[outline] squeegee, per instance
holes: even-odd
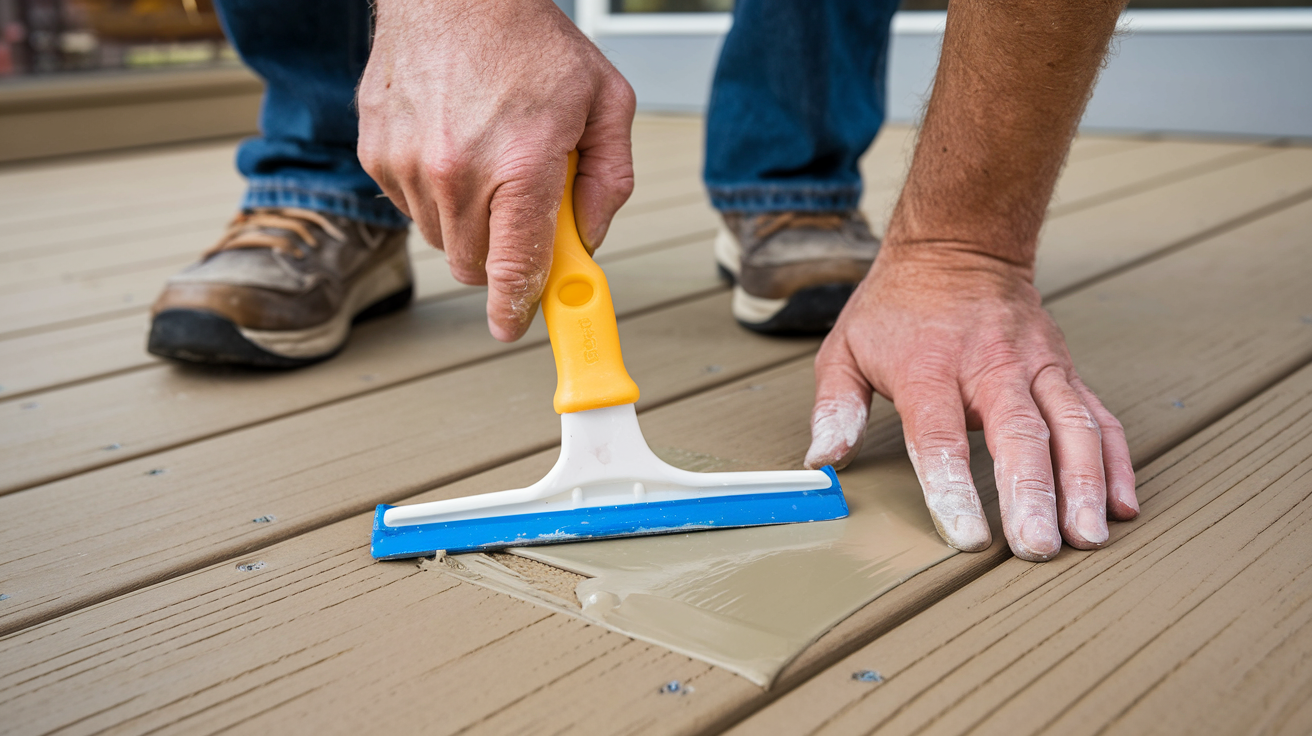
[[[842,490],[832,467],[814,470],[697,473],[670,466],[652,453],[639,428],[635,407],[640,392],[623,364],[614,309],[604,273],[590,257],[577,232],[572,197],[578,154],[571,152],[553,247],[553,260],[541,302],[556,364],[558,383],[553,404],[562,421],[561,453],[555,465],[539,482],[524,488],[405,506],[377,506],[370,551],[375,559],[393,559],[597,539],[838,519],[849,514]]]

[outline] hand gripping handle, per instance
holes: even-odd
[[[567,178],[557,220],[552,263],[542,298],[542,307],[556,363],[558,384],[554,399],[554,410],[563,414],[637,402],[640,391],[624,367],[613,305],[605,275],[588,253],[579,236],[574,214],[573,189],[579,155],[576,151],[569,154]]]

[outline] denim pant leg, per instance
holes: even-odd
[[[218,0],[218,10],[228,37],[244,61],[267,82],[260,117],[261,136],[243,141],[237,152],[237,168],[249,181],[242,207],[293,206],[340,215],[387,227],[405,228],[409,221],[396,209],[362,168],[356,154],[358,119],[354,104],[355,89],[367,62],[371,37],[369,0]]]
[[[885,112],[886,61],[892,15],[898,0],[736,0],[733,26],[724,43],[714,79],[707,121],[705,179],[713,206],[722,211],[757,212],[788,210],[827,211],[855,209],[862,193],[857,162],[879,131]]]

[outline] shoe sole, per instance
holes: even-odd
[[[335,355],[343,348],[353,324],[404,308],[414,298],[406,254],[401,252],[400,257],[381,264],[359,281],[337,316],[320,325],[302,330],[253,330],[241,327],[225,317],[205,310],[180,308],[164,310],[153,318],[147,346],[148,352],[163,357],[194,363],[222,365],[242,365],[265,368],[295,368],[322,361]]]
[[[153,321],[148,343],[148,352],[158,356],[191,363],[215,365],[238,365],[262,368],[287,369],[307,366],[335,356],[346,345],[344,340],[328,353],[307,357],[290,357],[270,352],[247,338],[234,322],[211,312],[189,309],[171,309],[159,313]],[[413,298],[413,289],[409,287],[375,303],[353,317],[353,324],[403,309]]]
[[[829,284],[803,289],[784,299],[768,299],[751,295],[739,284],[733,259],[738,253],[730,235],[722,229],[714,243],[718,276],[733,288],[732,312],[735,319],[741,326],[761,334],[776,336],[822,336],[830,331],[855,288],[856,284]]]

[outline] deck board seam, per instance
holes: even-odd
[[[1090,287],[1158,260],[1197,244],[1255,222],[1266,217],[1297,206],[1312,198],[1312,186],[1194,234],[1127,262],[1113,267],[1096,275],[1058,289],[1052,293],[1050,299],[1056,299]]]
[[[1048,213],[1048,217],[1057,217],[1079,212],[1191,179],[1278,154],[1280,149],[1262,147],[1253,149],[1245,149],[1153,176],[1099,193],[1053,206]]]
[[[71,472],[43,476],[31,483],[2,492],[0,496],[29,491],[76,476],[148,457],[245,430],[401,387],[543,347],[548,340],[542,340],[510,346],[494,354],[478,357],[392,382],[365,388],[353,394],[339,396],[315,403],[303,405],[280,414],[266,416],[256,420],[188,438],[182,441],[165,444],[137,454],[123,453],[96,464],[90,464]],[[629,313],[618,319],[621,324],[625,321],[725,292],[726,287],[715,287]],[[149,364],[144,368],[161,369],[160,364]],[[0,403],[9,403],[7,399]]]
[[[369,511],[373,503],[365,507],[346,506],[341,513],[312,523],[305,523],[289,529],[286,535],[273,535],[255,544],[247,545],[237,552],[221,551],[215,555],[103,593],[54,609],[47,615],[35,619],[0,624],[0,638],[7,637],[53,620],[209,567],[250,555],[260,550]],[[524,459],[559,445],[558,439],[523,447],[451,474],[433,479],[413,489],[400,489],[401,495],[392,497],[390,502],[395,503],[494,468]],[[663,399],[646,404],[639,409],[639,415],[695,396],[793,363],[814,360],[814,350],[799,356],[793,356],[768,363],[741,375],[731,375],[702,387],[674,393]],[[196,440],[222,436],[238,430],[230,430]],[[41,486],[33,486],[14,493],[33,491]]]

